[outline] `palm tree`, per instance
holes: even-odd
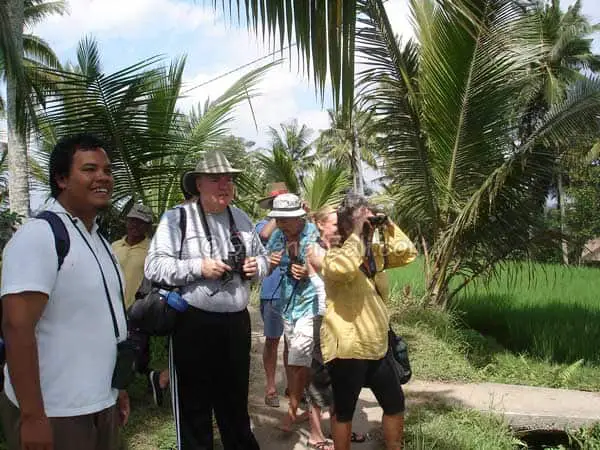
[[[272,181],[284,182],[290,192],[297,194],[305,200],[311,210],[315,210],[325,205],[337,205],[351,184],[348,169],[344,166],[332,161],[314,160],[302,179],[297,175],[301,172],[298,167],[298,161],[294,161],[289,153],[276,145],[269,154],[261,153],[256,153],[255,157],[262,170],[263,187]]]
[[[522,128],[525,134],[532,129],[532,122],[536,121],[546,113],[552,105],[561,102],[564,98],[568,88],[571,84],[585,77],[590,73],[597,73],[600,69],[600,55],[594,54],[591,47],[592,41],[591,34],[600,30],[600,24],[593,25],[582,15],[581,4],[579,0],[569,7],[566,12],[561,11],[559,0],[553,0],[549,3],[538,1],[531,13],[539,16],[541,24],[541,39],[546,47],[545,54],[535,68],[542,73],[539,83],[533,86],[529,110]],[[569,264],[568,249],[565,226],[566,213],[565,202],[565,180],[563,174],[566,169],[561,159],[557,167],[555,188],[560,217],[561,232],[563,236],[561,243],[564,264]]]
[[[309,167],[312,159],[313,142],[311,138],[314,132],[305,125],[299,126],[297,119],[294,119],[289,122],[280,124],[281,132],[270,126],[267,133],[270,137],[270,145],[272,149],[280,149],[286,152],[294,163],[296,168],[300,171],[300,178],[302,178],[302,173]]]
[[[305,70],[312,75],[318,91],[323,99],[326,82],[331,82],[334,105],[341,105],[343,114],[349,118],[352,114],[355,96],[355,38],[357,22],[360,16],[359,1],[337,0],[320,1],[316,0],[293,1],[289,0],[247,0],[242,2],[247,26],[279,46],[282,50],[286,43],[291,54],[294,45],[298,54],[303,59]],[[436,0],[440,5],[453,10],[460,23],[475,23],[478,18],[470,9],[471,0]],[[241,0],[229,0],[229,2],[212,2],[215,9],[220,5],[223,11],[240,21]]]
[[[461,25],[455,10],[440,7],[432,0],[412,0],[411,6],[418,44],[410,41],[401,50],[395,38],[381,0],[365,0],[360,2],[364,12],[357,47],[367,66],[361,80],[369,104],[374,110],[381,130],[385,131],[385,166],[400,221],[420,233],[423,248],[428,256],[428,300],[444,306],[475,277],[491,273],[515,251],[534,246],[545,237],[540,214],[556,165],[556,154],[547,148],[575,147],[577,142],[600,134],[600,80],[582,78],[569,87],[563,100],[553,105],[534,125],[529,135],[518,138],[522,120],[528,112],[522,96],[539,80],[540,74],[530,68],[545,56],[539,44],[540,23],[511,0],[483,0],[472,5],[470,14],[478,19]],[[458,276],[459,283],[450,284]]]
[[[141,201],[153,209],[156,216],[181,199],[179,177],[184,170],[195,165],[200,155],[208,148],[226,136],[227,126],[237,105],[256,94],[256,87],[262,76],[274,63],[255,69],[242,77],[214,102],[208,102],[201,114],[197,110],[188,117],[176,108],[180,95],[185,58],[176,59],[168,66],[161,66],[159,58],[153,57],[110,74],[103,73],[98,45],[94,39],[86,38],[80,42],[77,57],[78,65],[67,71],[46,70],[56,78],[51,88],[58,94],[49,99],[40,120],[43,151],[36,155],[40,167],[34,172],[44,179],[50,151],[59,136],[74,134],[85,130],[102,138],[108,145],[111,155],[115,183],[113,201],[119,212],[126,211],[132,202]]]
[[[40,66],[59,67],[58,60],[46,42],[31,34],[24,34],[24,27],[29,27],[51,14],[65,12],[65,1],[45,2],[41,0],[10,0],[0,4],[0,74],[6,79],[7,93],[6,102],[0,99],[0,106],[6,103],[8,137],[8,167],[11,175],[9,179],[10,205],[12,211],[24,216],[28,215],[29,209],[28,161],[26,144],[28,132],[35,117],[31,101],[31,97],[40,97],[43,93],[35,72]]]
[[[340,109],[334,110],[328,110],[330,124],[328,129],[322,131],[317,144],[317,152],[319,156],[328,158],[346,167],[350,167],[353,180],[354,191],[364,194],[364,179],[362,167],[363,160],[370,168],[377,168],[376,158],[378,151],[377,147],[378,143],[375,125],[373,119],[373,112],[355,108],[351,118],[349,122]]]

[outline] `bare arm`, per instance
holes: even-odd
[[[275,219],[270,219],[262,228],[259,233],[259,236],[262,242],[264,243],[268,242],[273,232],[277,227]]]
[[[6,295],[2,300],[3,315],[2,326],[6,344],[6,356],[8,369],[21,413],[22,420],[30,419],[34,420],[45,417],[44,408],[40,384],[40,375],[37,344],[35,333],[35,327],[43,312],[48,300],[48,295],[37,292],[25,292],[23,293]]]

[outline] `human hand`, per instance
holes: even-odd
[[[224,272],[232,270],[233,269],[222,261],[209,258],[202,259],[202,276],[207,279],[211,279],[216,280],[221,278]]]
[[[117,402],[117,406],[119,411],[120,425],[124,426],[128,423],[128,419],[130,414],[130,403],[129,399],[128,394],[125,390],[121,390],[118,397]]]
[[[360,236],[363,232],[363,229],[366,227],[372,228],[368,222],[368,217],[374,216],[371,210],[364,206],[362,206],[354,211],[352,215],[353,229],[353,233]]]
[[[25,416],[21,416],[20,432],[21,450],[52,450],[54,449],[52,429],[48,417],[44,415],[39,417]]]
[[[306,266],[299,264],[295,263],[291,265],[290,269],[292,276],[295,280],[300,280],[307,277],[308,275],[308,270]]]
[[[270,264],[273,268],[279,265],[280,265],[283,254],[283,250],[280,251],[271,253],[269,257],[270,259]]]
[[[258,272],[258,265],[256,259],[256,257],[249,257],[245,258],[244,263],[242,269],[244,274],[246,278],[252,278],[256,276]]]

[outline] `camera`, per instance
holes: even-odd
[[[117,356],[115,366],[113,372],[111,385],[113,388],[121,390],[126,389],[133,380],[137,369],[136,364],[140,350],[140,346],[133,339],[129,338],[128,339],[117,344]]]
[[[245,248],[241,247],[240,251],[230,251],[226,260],[223,262],[233,269],[231,271],[227,271],[223,273],[222,278],[223,283],[226,283],[232,280],[234,273],[238,273],[242,280],[247,280],[247,278],[243,271],[243,267],[246,256]]]
[[[378,214],[367,218],[371,226],[376,227],[385,225],[387,223],[388,219],[387,215],[383,214]]]
[[[301,259],[297,256],[296,257],[290,258],[290,262],[287,269],[286,275],[289,277],[293,278],[292,269],[292,265],[294,264],[298,265],[302,265],[303,263]]]

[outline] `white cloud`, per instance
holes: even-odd
[[[273,48],[259,37],[222,19],[206,2],[173,0],[70,0],[70,14],[48,18],[33,31],[48,40],[59,53],[71,49],[84,34],[95,34],[103,49],[103,42],[116,39],[123,47],[120,52],[104,52],[102,56],[105,67],[123,67],[157,52],[150,47],[152,42],[173,42],[173,48],[168,51],[170,57],[187,52],[188,59],[184,82],[187,90],[271,52]],[[316,131],[327,127],[328,118],[314,87],[298,69],[296,50],[292,49],[291,65],[287,60],[267,73],[258,88],[262,95],[252,99],[252,107],[256,120],[255,124],[250,107],[246,102],[238,107],[235,120],[231,124],[232,132],[255,141],[260,145],[266,144],[266,129],[295,118]],[[192,90],[179,103],[183,111],[208,98],[213,100],[223,93],[233,82],[249,70],[267,62],[265,60]],[[407,0],[390,0],[386,4],[392,26],[397,33],[405,35],[412,30],[407,19],[408,9]],[[324,108],[331,107],[331,97],[326,92]],[[286,50],[283,56],[289,56]]]
[[[196,29],[201,25],[212,27],[216,24],[217,16],[212,10],[204,7],[199,3],[188,3],[172,0],[69,0],[69,13],[62,16],[51,16],[34,28],[34,33],[48,38],[58,49],[69,48],[83,36],[87,34],[101,34],[111,38],[120,37],[134,40],[159,35],[167,31],[174,32],[181,32]]]
[[[232,132],[254,141],[259,145],[267,145],[266,131],[269,126],[277,127],[281,123],[297,117],[300,123],[304,123],[315,131],[325,127],[327,123],[327,113],[320,110],[320,105],[308,109],[301,106],[302,96],[311,95],[315,98],[314,90],[305,79],[290,70],[287,61],[269,70],[257,87],[259,95],[251,99],[251,106],[246,102],[239,105],[235,115],[235,119],[231,124]],[[241,71],[227,76],[194,90],[188,93],[186,98],[180,101],[180,106],[184,111],[199,102],[203,102],[208,98],[214,100],[220,95],[240,77],[245,72]],[[199,73],[186,83],[187,86],[195,86],[209,80],[222,71],[217,71],[211,74]]]
[[[408,0],[390,0],[385,5],[386,11],[391,25],[394,32],[401,36],[405,43],[409,38],[414,37],[413,27],[411,21]]]

